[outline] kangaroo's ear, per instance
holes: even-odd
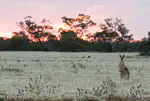
[[[125,57],[125,55],[122,56]]]
[[[120,55],[119,55],[120,57],[122,56]]]

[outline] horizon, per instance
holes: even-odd
[[[129,33],[132,34],[134,39],[141,39],[144,37],[148,37],[148,32],[150,29],[149,27],[150,25],[148,22],[150,15],[146,12],[150,11],[150,6],[149,8],[150,1],[146,0],[143,2],[139,0],[131,0],[133,1],[127,0],[107,0],[109,1],[101,0],[96,0],[92,1],[86,0],[79,1],[79,0],[75,1],[63,0],[59,0],[51,1],[47,0],[43,1],[41,0],[37,1],[33,0],[32,1],[26,0],[19,1],[19,0],[14,1],[6,0],[5,1],[1,1],[0,7],[0,11],[4,14],[1,17],[0,22],[0,36],[5,36],[11,37],[11,35],[6,35],[9,33],[20,31],[19,27],[15,23],[25,19],[23,18],[29,15],[32,16],[34,21],[38,23],[39,22],[40,22],[42,18],[45,18],[51,21],[54,25],[61,24],[63,23],[61,17],[65,16],[68,17],[75,17],[79,14],[83,14],[90,15],[92,20],[93,20],[97,23],[103,23],[105,18],[110,17],[115,18],[117,17],[122,19],[122,21],[127,27],[130,31]],[[75,6],[78,5],[78,7]]]

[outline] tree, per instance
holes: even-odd
[[[129,42],[134,39],[132,38],[133,34],[129,34],[129,30],[125,27],[125,24],[122,24],[122,20],[117,18],[114,20],[111,18],[106,18],[108,19],[104,19],[105,23],[105,24],[100,23],[99,26],[102,31],[100,32],[96,32],[94,36],[95,39],[99,41],[108,42]]]
[[[76,39],[77,39],[77,37],[76,33],[70,30],[66,31],[64,30],[61,32],[60,41],[72,41]]]
[[[121,19],[117,18],[114,20],[111,18],[107,18],[106,20],[105,18],[106,27],[108,31],[118,33],[115,35],[119,35],[118,36],[116,41],[121,42],[129,42],[134,39],[132,38],[133,36],[133,34],[129,34],[129,30],[126,28],[125,24],[123,24]]]
[[[143,38],[141,44],[139,48],[140,52],[150,52],[150,42],[147,38]]]
[[[97,24],[93,21],[92,21],[90,16],[89,15],[79,14],[78,14],[77,18],[68,18],[64,16],[63,18],[62,16],[63,22],[64,23],[71,28],[69,29],[75,32],[76,32],[78,37],[81,38],[85,35],[83,34],[86,33],[88,29],[88,27],[96,25]]]
[[[11,38],[11,48],[14,50],[19,50],[20,47],[24,44],[24,40],[23,37],[19,36],[15,36]]]
[[[114,42],[116,39],[117,41],[118,35],[116,32],[109,32],[106,30],[101,31],[103,32],[96,32],[94,36],[95,41],[102,42]]]
[[[66,31],[64,29],[61,33],[59,45],[59,51],[73,51],[71,52],[80,51],[84,51],[85,50],[84,41],[82,39],[78,38],[76,33],[70,30]]]
[[[56,39],[56,36],[51,33],[53,29],[53,28],[50,24],[49,20],[44,19],[41,21],[41,25],[36,24],[33,20],[32,22],[32,17],[30,16],[28,16],[24,18],[24,21],[20,21],[20,22],[16,24],[22,29],[22,33],[19,33],[24,35],[22,36],[27,36],[30,40],[32,42],[39,42],[42,48],[44,49],[44,47],[42,43],[43,41],[47,41],[52,39]]]

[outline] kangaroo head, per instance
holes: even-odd
[[[122,55],[122,57],[120,54],[120,60],[123,61],[125,56],[126,55]]]

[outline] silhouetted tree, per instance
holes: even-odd
[[[70,30],[66,31],[64,30],[61,32],[60,41],[72,41],[76,39],[77,39],[77,37],[76,33]]]
[[[123,24],[121,19],[117,18],[114,20],[111,18],[107,18],[106,20],[105,18],[106,28],[107,30],[111,32],[116,32],[117,34],[115,35],[118,35],[118,39],[115,41],[122,42],[129,42],[134,39],[132,38],[133,36],[133,34],[129,34],[129,30],[126,28],[125,24]]]
[[[90,16],[88,15],[80,14],[76,17],[78,18],[68,18],[64,16],[63,18],[62,16],[63,22],[64,23],[71,28],[69,29],[72,30],[76,32],[79,36],[79,38],[82,38],[83,34],[87,32],[88,27],[96,25],[97,24],[93,21],[92,21]]]
[[[53,28],[50,24],[49,20],[44,19],[41,21],[41,25],[36,24],[33,20],[32,22],[32,17],[30,16],[28,16],[24,18],[24,21],[20,21],[20,22],[16,24],[22,29],[22,33],[19,33],[24,35],[22,36],[27,36],[30,40],[32,42],[39,42],[41,46],[44,50],[44,47],[42,43],[43,41],[47,41],[51,39],[57,39],[55,38],[57,37],[50,32],[54,29]]]
[[[76,33],[70,30],[66,31],[64,29],[61,33],[59,45],[59,51],[73,51],[71,52],[80,51],[84,51],[85,50],[84,41],[82,39],[78,38]]]
[[[19,50],[20,47],[24,44],[24,40],[23,37],[19,36],[15,36],[11,38],[11,46],[12,50]]]
[[[140,52],[150,52],[150,42],[147,38],[143,38],[141,44],[139,48]]]
[[[100,32],[96,32],[94,38],[99,41],[108,42],[131,42],[129,41],[133,40],[133,34],[129,34],[129,30],[125,27],[125,24],[122,24],[122,20],[117,18],[116,17],[115,21],[111,18],[106,18],[108,19],[104,19],[105,23],[106,24],[99,24],[99,26],[102,31]]]
[[[95,41],[102,42],[113,42],[117,40],[118,36],[119,35],[115,32],[109,32],[106,30],[101,31],[103,32],[96,32],[94,36]]]

